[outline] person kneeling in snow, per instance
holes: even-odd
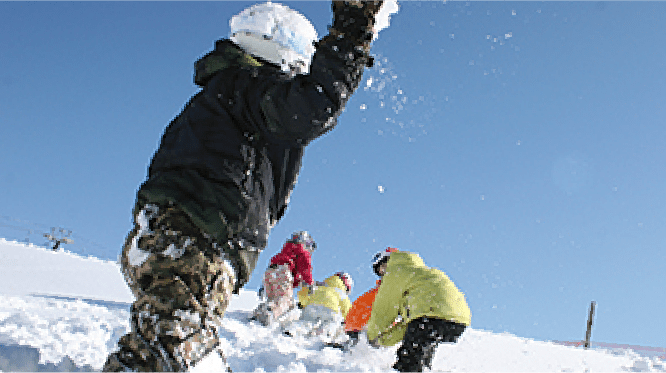
[[[342,326],[344,319],[349,311],[351,304],[348,295],[351,291],[354,282],[348,273],[339,272],[329,277],[323,282],[318,282],[313,286],[303,288],[298,292],[299,306],[302,308],[300,318],[285,327],[285,334],[293,336],[319,336],[330,341],[334,340],[343,331]]]
[[[260,322],[265,326],[269,326],[274,322],[279,320],[295,307],[293,290],[302,284],[313,285],[311,256],[317,246],[307,231],[301,231],[293,234],[290,240],[285,243],[281,252],[272,257],[270,264],[264,275],[263,282],[264,295],[266,299],[254,310],[252,318]]]
[[[430,368],[435,349],[440,342],[448,342],[455,343],[465,329],[471,322],[471,314],[463,293],[455,285],[444,272],[434,268],[427,267],[423,261],[417,254],[403,251],[391,252],[380,265],[383,275],[381,284],[375,298],[367,328],[368,339],[374,347],[394,345],[402,340],[402,344],[397,351],[397,361],[392,367],[401,372],[421,372],[426,367]]]
[[[380,278],[376,282],[376,286],[366,292],[360,296],[352,303],[351,308],[345,319],[345,332],[349,338],[346,344],[344,345],[344,349],[348,349],[356,345],[359,339],[360,333],[367,329],[367,323],[371,315],[372,307],[377,292],[381,283],[381,278],[384,273],[386,260],[391,253],[398,250],[390,247],[385,250],[377,253],[373,256],[372,265],[373,272]]]

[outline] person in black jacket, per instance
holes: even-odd
[[[167,127],[149,166],[147,178],[138,191],[134,211],[134,228],[127,237],[121,256],[122,272],[136,299],[131,308],[131,331],[120,339],[117,350],[107,358],[103,371],[186,371],[217,347],[216,329],[232,296],[249,280],[260,253],[266,245],[269,231],[284,214],[300,169],[304,149],[312,140],[333,129],[344,106],[359,85],[364,68],[371,65],[370,48],[375,17],[383,1],[333,1],[333,22],[328,35],[315,43],[316,33],[305,17],[282,5],[270,2],[253,6],[232,18],[232,38],[217,41],[213,50],[195,63],[195,83],[202,88]]]

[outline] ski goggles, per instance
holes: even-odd
[[[308,250],[311,251],[315,251],[316,249],[316,244],[313,239],[307,238],[303,243],[304,247]]]

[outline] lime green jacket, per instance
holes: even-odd
[[[298,293],[298,301],[304,307],[308,305],[316,304],[324,306],[336,312],[340,312],[343,318],[345,318],[351,307],[351,302],[346,292],[346,288],[343,282],[336,274],[324,280],[325,286],[317,286],[313,293],[309,295],[307,287],[303,287]]]
[[[369,340],[377,339],[382,346],[391,346],[401,341],[404,337],[408,323],[412,320],[426,316],[443,319],[470,326],[471,320],[471,313],[463,294],[443,271],[427,267],[421,258],[415,253],[400,251],[391,254],[387,264],[387,269],[375,299],[368,325],[367,335]]]

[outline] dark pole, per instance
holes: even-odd
[[[590,347],[590,343],[592,327],[594,314],[596,303],[595,301],[592,301],[591,304],[588,318],[586,335],[585,337],[585,341],[584,346],[586,350]]]

